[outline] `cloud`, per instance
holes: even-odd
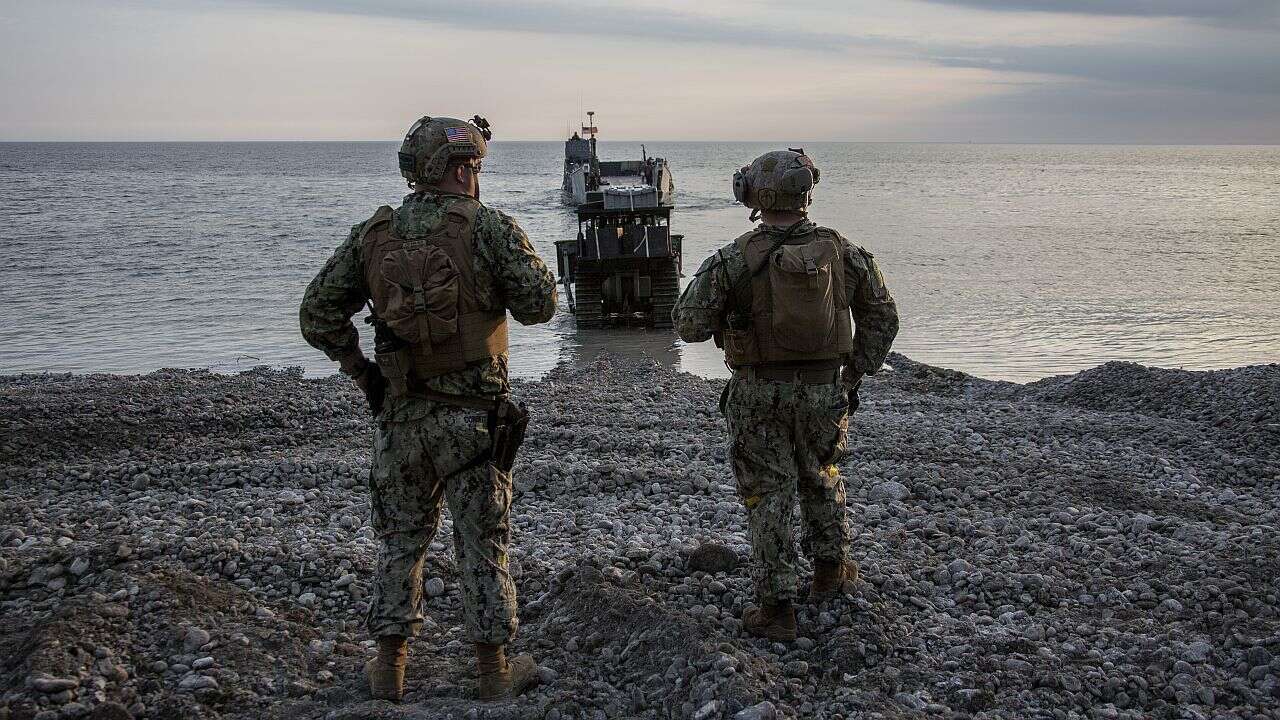
[[[1065,80],[1046,83],[1012,83],[996,94],[958,102],[920,120],[915,132],[944,139],[967,138],[976,141],[1151,143],[1213,143],[1280,144],[1280,96],[1227,94],[1181,89],[1124,88],[1083,80]]]
[[[728,137],[765,137],[768,128],[796,117],[821,116],[823,137],[890,137],[894,139],[1242,139],[1275,138],[1280,132],[1280,34],[1243,18],[1277,5],[1236,0],[1155,3],[1136,0],[931,0],[927,3],[811,1],[800,16],[780,3],[680,5],[676,0],[597,0],[590,5],[564,0],[149,0],[114,0],[80,6],[83,0],[47,0],[0,11],[0,43],[17,47],[16,61],[0,68],[0,90],[13,101],[0,110],[0,136],[66,136],[104,131],[92,122],[74,126],[68,118],[114,119],[118,135],[132,137],[292,137],[296,126],[314,127],[316,109],[406,86],[420,64],[448,57],[448,66],[433,66],[396,100],[409,106],[447,86],[462,105],[505,105],[531,117],[558,117],[587,91],[636,118],[631,135],[671,132],[659,114],[647,117],[653,97],[708,113],[707,127]],[[365,113],[356,113],[314,131],[324,137],[375,137],[388,133]],[[547,137],[546,122],[528,120],[516,131],[524,137]],[[1030,10],[1085,13],[1077,16],[1031,14]],[[1004,15],[980,14],[972,8],[1009,10]],[[1153,18],[1178,13],[1195,21]],[[1123,13],[1139,19],[1107,20]]]
[[[1273,0],[924,0],[928,2],[992,11],[1039,12],[1116,16],[1149,17],[1176,17],[1225,22],[1239,21],[1276,20],[1280,17],[1280,4]]]
[[[448,26],[463,30],[492,30],[589,37],[597,39],[637,40],[812,51],[835,54],[861,47],[903,59],[923,60],[939,66],[1074,77],[1143,86],[1186,87],[1235,92],[1280,92],[1280,51],[1275,50],[1274,37],[1225,41],[1190,32],[1178,43],[1152,44],[1136,40],[1127,44],[1008,46],[997,44],[960,47],[937,46],[882,36],[793,29],[760,22],[709,16],[634,4],[595,3],[587,11],[581,3],[514,0],[459,2],[440,0],[206,0],[215,4],[226,3],[288,10],[401,19]],[[929,1],[992,9],[1086,12],[1113,15],[1180,15],[1239,19],[1277,7],[1277,0],[951,0]]]
[[[856,46],[893,47],[893,41],[868,35],[862,36],[780,27],[770,24],[752,23],[630,4],[552,2],[529,0],[499,0],[495,2],[436,0],[367,0],[362,2],[338,0],[211,0],[205,4],[235,4],[289,10],[399,19],[443,25],[469,31],[504,31],[591,37],[600,40],[632,41],[647,40],[687,43],[707,43],[745,47],[836,52]],[[637,63],[644,63],[644,56],[637,56]]]
[[[931,61],[950,67],[980,68],[996,71],[1066,76],[1143,88],[1191,88],[1208,91],[1253,94],[1280,95],[1280,50],[1266,38],[1249,42],[1242,38],[1232,43],[1213,36],[1176,45],[1152,45],[1142,44],[1087,46],[1056,46],[957,48],[931,54]]]

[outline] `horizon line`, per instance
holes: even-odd
[[[1102,145],[1125,146],[1202,146],[1271,147],[1280,146],[1280,140],[1271,142],[1225,141],[1202,142],[1095,140],[824,140],[817,139],[797,140],[748,139],[738,140],[699,140],[683,139],[623,138],[600,141],[607,143],[756,144],[832,144],[969,145]],[[0,139],[0,144],[263,144],[270,143],[325,144],[348,143],[397,143],[398,139],[163,139]],[[568,139],[494,139],[489,144],[518,143],[540,143],[563,142]]]

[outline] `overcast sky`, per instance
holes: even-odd
[[[560,139],[585,109],[593,109],[608,139],[935,141],[1020,141],[1199,143],[1280,143],[1280,0],[700,0],[576,0],[0,0],[0,140],[396,139],[419,114],[488,116],[501,139]]]

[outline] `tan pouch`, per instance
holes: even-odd
[[[834,284],[839,261],[839,253],[833,243],[823,238],[801,245],[784,245],[769,258],[769,279],[772,295],[771,329],[774,341],[780,347],[796,352],[808,353],[826,350],[834,343],[838,308]]]
[[[384,308],[380,310],[380,316],[400,339],[424,349],[429,354],[431,346],[442,344],[458,333],[459,272],[447,253],[434,245],[410,242],[384,256],[381,265],[381,277],[384,283]]]

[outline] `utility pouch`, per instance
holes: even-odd
[[[373,326],[375,338],[375,362],[381,372],[390,396],[399,398],[408,392],[408,377],[412,371],[413,363],[410,349],[378,315],[370,303],[370,314],[364,321]]]
[[[524,403],[516,404],[505,398],[498,401],[494,409],[490,410],[488,423],[492,441],[490,456],[490,463],[503,473],[511,472],[518,451],[524,440],[529,420],[529,414]]]
[[[750,329],[725,329],[723,333],[723,348],[730,361],[736,364],[744,364],[740,359],[755,357],[758,353],[758,343],[754,332]]]
[[[791,351],[808,353],[824,351],[835,343],[838,313],[843,309],[836,303],[835,271],[839,266],[840,256],[835,244],[825,239],[819,239],[803,245],[785,245],[771,256],[768,268],[768,278],[772,294],[773,307],[771,321],[773,336],[778,345]]]
[[[403,348],[388,352],[375,352],[375,360],[387,383],[390,393],[394,397],[400,397],[408,392],[408,379],[412,366],[412,357],[408,348]]]

